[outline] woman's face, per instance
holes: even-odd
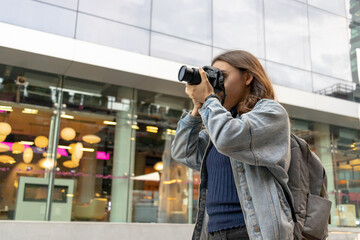
[[[239,69],[236,68],[224,61],[218,61],[214,62],[213,67],[220,69],[224,77],[224,83],[226,95],[224,106],[227,110],[229,110],[236,105],[242,100],[243,100],[248,93],[249,93],[249,89],[246,85],[246,80],[245,82],[244,74],[241,73]],[[222,96],[222,93],[220,93],[220,96]]]

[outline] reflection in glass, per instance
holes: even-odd
[[[152,30],[159,32],[206,44],[211,44],[211,1],[203,0],[195,1],[171,0],[173,1],[161,0],[153,0],[152,7]]]
[[[79,0],[41,0],[41,2],[47,3],[55,5],[62,7],[67,8],[74,10],[77,10],[77,5]]]
[[[74,37],[76,21],[76,12],[62,8],[53,6],[35,1],[21,0],[13,0],[11,1],[2,1],[1,8],[2,12],[0,16],[0,22],[3,22],[37,30],[60,35],[73,38]]]
[[[335,177],[335,184],[337,191],[335,192],[336,202],[336,220],[335,224],[338,226],[343,226],[347,227],[352,226],[359,226],[360,214],[360,157],[359,159],[360,152],[359,148],[360,144],[359,131],[356,130],[338,127],[333,127],[332,129],[333,145],[332,154],[334,158],[336,168]]]
[[[138,91],[136,142],[135,165],[135,176],[133,196],[133,206],[134,210],[133,217],[133,222],[150,222],[193,223],[192,215],[194,208],[189,209],[190,205],[195,207],[193,193],[188,193],[196,188],[192,179],[192,173],[189,173],[189,169],[179,164],[172,159],[170,154],[171,142],[174,136],[178,121],[183,111],[190,107],[190,101],[186,99],[144,91]],[[161,161],[164,169],[156,171],[155,167]]]
[[[281,0],[272,1],[268,0],[265,3],[265,15],[266,55],[267,59],[277,62],[308,70],[311,70],[310,62],[309,39],[307,11],[307,5],[295,1]]]
[[[339,17],[317,9],[310,7],[309,8],[310,39],[311,48],[312,70],[318,73],[346,80],[351,80],[350,58],[349,53],[350,48],[348,39],[347,22],[345,18]]]
[[[173,37],[152,32],[151,35],[151,56],[163,58],[196,66],[200,66],[209,65],[211,61],[211,47]]]
[[[78,18],[76,37],[77,39],[91,42],[112,47],[148,55],[149,51],[149,31],[134,27],[95,17],[84,14],[79,13]]]
[[[355,84],[351,82],[340,80],[342,79],[337,79],[322,75],[313,73],[312,75],[313,77],[313,84],[314,92],[320,94],[339,98],[347,100],[353,101],[354,96]]]
[[[294,68],[288,66],[267,61],[266,63],[266,67],[267,73],[271,81],[275,84],[306,91],[311,92],[312,92],[312,83],[311,76],[310,72]]]
[[[247,0],[235,0],[227,1],[215,0],[213,3],[213,45],[225,49],[242,49],[250,52],[258,57],[264,57],[264,35],[263,28],[264,30],[263,7],[262,0],[245,1]]]
[[[308,0],[308,4],[325,10],[336,14],[344,17],[346,16],[345,9],[345,1],[350,1],[348,0],[330,0],[332,1],[324,0]]]
[[[104,2],[95,0],[88,0],[84,1],[79,1],[79,11],[102,17],[113,20],[149,29],[150,27],[150,8],[151,0],[120,0],[122,1],[114,0],[108,0]]]

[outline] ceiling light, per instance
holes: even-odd
[[[35,138],[34,142],[36,146],[40,148],[44,148],[47,147],[49,142],[47,137],[43,136],[39,136]]]
[[[13,110],[11,106],[0,106],[0,110],[5,111],[12,112]]]
[[[86,135],[82,137],[82,139],[83,141],[88,143],[91,144],[95,144],[100,142],[101,140],[101,138],[95,135]]]
[[[74,119],[74,116],[70,115],[63,114],[62,113],[61,118],[71,119]]]
[[[167,129],[167,134],[170,135],[175,135],[176,131],[177,130]]]
[[[92,148],[81,148],[82,151],[89,152],[94,152],[94,149]]]
[[[25,145],[33,145],[34,143],[35,142],[27,141],[21,141],[18,143]]]
[[[24,108],[24,111],[23,109],[22,113],[29,114],[37,114],[38,112],[38,110],[34,109]]]
[[[10,134],[12,130],[11,125],[6,122],[0,122],[0,135],[2,135],[6,136]]]
[[[135,125],[132,125],[131,128],[137,130],[139,129],[139,126]]]
[[[103,121],[104,124],[111,125],[115,125],[118,123],[111,121]]]
[[[58,145],[58,148],[65,149],[71,149],[71,147],[69,146]]]
[[[162,171],[163,169],[163,163],[164,162],[160,161],[158,162],[154,165],[154,169],[157,171]]]
[[[73,128],[67,127],[61,130],[60,134],[63,139],[67,141],[73,140],[76,136],[76,132]]]
[[[158,127],[152,126],[146,126],[146,130],[147,132],[156,133],[158,132]]]

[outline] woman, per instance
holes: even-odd
[[[244,51],[237,50],[224,53],[216,57],[212,62],[212,66],[220,69],[224,77],[225,100],[222,106],[220,99],[224,98],[222,93],[216,95],[203,70],[199,69],[202,81],[199,85],[186,85],[186,94],[193,100],[194,106],[192,112],[187,114],[179,121],[172,147],[172,155],[174,159],[191,168],[201,171],[201,179],[199,195],[199,209],[192,239],[293,239],[293,224],[292,216],[288,201],[292,201],[290,192],[287,186],[288,177],[287,172],[290,162],[290,127],[289,120],[286,110],[274,100],[274,93],[271,83],[258,60],[251,54]]]

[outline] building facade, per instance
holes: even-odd
[[[242,49],[253,53],[260,61],[274,84],[277,100],[289,111],[293,132],[306,140],[321,159],[327,171],[329,197],[332,202],[331,226],[356,227],[360,224],[360,114],[359,61],[360,3],[355,0],[200,0],[196,1],[180,0],[109,0],[105,1],[85,0],[0,0],[2,10],[0,16],[0,153],[0,218],[8,220],[92,221],[158,223],[194,223],[197,206],[199,173],[178,164],[171,159],[170,148],[178,120],[182,113],[192,108],[191,102],[184,93],[184,85],[176,80],[178,71],[183,64],[198,67],[210,64],[213,57],[229,49]]]

